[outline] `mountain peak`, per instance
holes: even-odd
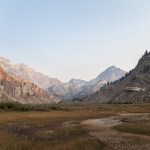
[[[120,68],[113,65],[113,66],[108,67],[105,71],[110,70],[120,70],[124,71],[125,70],[120,69]],[[126,72],[127,71],[125,71],[125,72]]]
[[[7,59],[3,57],[0,57],[0,62],[8,63],[11,62]]]
[[[117,67],[113,65],[113,66],[108,67],[107,69],[110,69],[119,68]]]
[[[0,65],[4,70],[7,73],[23,79],[33,83],[43,89],[47,89],[51,86],[58,84],[59,84],[62,82],[54,78],[50,78],[47,76],[41,73],[37,72],[33,69],[22,63],[18,64],[11,64],[9,60],[5,58],[1,57],[0,58]]]
[[[79,79],[72,78],[68,83],[62,83],[61,85],[57,85],[50,88],[48,89],[53,93],[61,97],[63,97],[64,101],[66,99],[70,99],[70,100],[75,98],[80,99],[84,97],[92,94],[97,91],[99,91],[100,87],[101,87],[105,84],[110,81],[114,81],[119,79],[120,78],[125,75],[126,72],[114,66],[112,66],[108,68],[103,72],[96,78],[90,81],[87,81]]]
[[[28,66],[22,63],[19,63],[18,66],[24,68],[30,68]]]
[[[150,53],[148,52],[146,52],[140,59],[138,63],[134,69],[127,74],[126,75],[124,78],[122,78],[116,82],[113,83],[106,86],[98,91],[98,93],[92,96],[87,98],[86,100],[92,101],[107,102],[109,101],[111,103],[145,103],[143,102],[149,103],[150,101],[150,59]]]
[[[77,79],[73,78],[68,82],[70,83],[83,82],[85,82],[85,80]]]
[[[117,80],[122,77],[125,76],[125,75],[127,72],[115,66],[111,66],[109,67],[99,75],[96,79],[95,81],[94,79],[94,82],[105,81],[109,82]]]

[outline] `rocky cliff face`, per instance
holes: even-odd
[[[30,68],[27,66],[23,64],[15,64],[15,65],[10,62],[9,60],[2,57],[0,57],[0,65],[7,73],[23,79],[31,82],[37,85],[43,89],[47,89],[52,86],[54,85],[61,84],[61,81],[60,81],[55,78],[49,78],[48,76],[44,75],[41,73],[35,71],[34,69]]]
[[[63,98],[64,100],[68,99],[72,100],[73,99],[81,99],[90,95],[91,95],[96,92],[99,91],[102,86],[108,82],[111,82],[119,79],[125,75],[126,73],[126,71],[122,70],[121,69],[114,66],[108,68],[103,72],[96,78],[90,81],[86,81],[78,79],[73,79],[68,82],[69,83],[64,83],[57,85],[51,86],[49,89],[52,93],[58,96]]]
[[[125,77],[118,81],[104,87],[98,92],[96,93],[92,96],[85,99],[84,100],[84,101],[88,101],[95,102],[93,101],[100,102],[119,103],[141,103],[150,102],[150,53],[146,52],[143,56],[139,61],[136,67],[125,76]]]
[[[84,82],[86,81],[77,79],[73,79],[71,80],[67,83],[63,83],[58,85],[51,86],[49,89],[49,91],[53,93],[55,95],[63,99],[64,100],[71,100],[80,92],[80,88],[86,83]]]
[[[25,80],[21,79],[17,77],[12,76],[12,75],[5,73],[5,72],[0,66],[0,101],[16,101],[22,103],[32,103],[37,104],[52,103],[56,103],[60,101],[60,100],[51,94],[47,92],[46,92],[40,88],[36,85]]]

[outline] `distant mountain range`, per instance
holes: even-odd
[[[124,77],[118,81],[116,81],[113,83],[103,87],[96,93],[82,100],[84,102],[97,102],[120,103],[150,103],[150,53],[146,52],[139,61],[136,67],[131,71]]]
[[[23,64],[12,64],[8,59],[1,57],[0,58],[0,65],[7,74],[17,77],[32,83],[38,86],[42,89],[46,91],[48,91],[56,97],[58,97],[63,100],[65,100],[70,99],[68,100],[77,99],[81,99],[84,97],[91,95],[96,92],[99,91],[102,86],[108,82],[111,82],[117,80],[122,77],[126,74],[126,71],[122,70],[121,69],[114,66],[112,66],[108,68],[97,77],[94,79],[90,81],[86,81],[78,79],[72,79],[67,83],[63,83],[57,79],[55,78],[50,78],[47,76],[41,73],[37,72],[33,69]]]
[[[23,103],[34,103],[38,104],[49,103],[57,103],[61,101],[79,102],[88,103],[102,102],[113,103],[143,103],[150,102],[150,53],[146,52],[139,61],[137,65],[133,70],[128,73],[122,69],[112,66],[108,68],[94,79],[90,81],[86,81],[78,79],[72,79],[67,83],[63,83],[57,79],[46,76],[23,64],[14,65],[8,60],[2,57],[0,59],[0,100],[3,101],[7,100],[16,101]]]
[[[49,90],[51,92],[55,95],[59,97],[62,97],[63,100],[81,99],[90,95],[91,95],[96,92],[100,90],[100,89],[103,85],[109,83],[107,82],[112,82],[117,80],[123,77],[127,72],[118,68],[114,66],[112,66],[108,68],[97,77],[94,79],[90,81],[86,81],[78,79],[72,79],[67,83],[63,83],[55,85],[50,87]]]

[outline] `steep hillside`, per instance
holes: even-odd
[[[8,74],[0,67],[0,101],[12,101],[17,102],[15,101],[22,103],[32,103],[37,104],[52,103],[56,103],[60,101],[59,99],[55,97],[51,94],[47,92],[44,91],[36,85],[25,80],[13,76]]]
[[[56,85],[61,83],[62,82],[55,78],[49,78],[48,76],[44,75],[41,73],[35,71],[34,69],[30,68],[27,66],[23,64],[15,64],[15,65],[13,64],[8,60],[6,58],[0,57],[0,66],[9,74],[11,74],[17,77],[21,78],[25,80],[27,80],[35,84],[44,89],[48,89],[51,86]]]
[[[100,90],[101,86],[102,87],[109,82],[112,82],[117,80],[123,77],[124,77],[127,72],[117,67],[113,66],[112,66],[108,68],[103,72],[96,78],[88,82],[87,81],[85,85],[81,87],[81,91],[80,92],[75,98],[75,99],[79,99],[79,100],[85,97],[92,95],[96,92]]]
[[[96,93],[92,96],[85,99],[84,100],[84,101],[88,101],[95,102],[93,101],[101,102],[105,102],[109,101],[111,103],[139,103],[150,102],[150,53],[146,52],[139,61],[136,67],[131,71],[125,77],[118,81],[104,87],[98,92]]]

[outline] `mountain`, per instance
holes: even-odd
[[[146,52],[139,61],[136,67],[131,71],[124,77],[118,81],[103,87],[101,90],[90,97],[87,98],[82,101],[100,102],[119,103],[141,103],[150,102],[150,53]]]
[[[29,81],[24,80],[7,73],[0,67],[0,101],[11,101],[23,103],[43,104],[48,103],[56,103],[60,101],[60,100],[48,92],[46,92],[42,89],[38,87],[38,86],[34,84],[29,82]]]
[[[90,84],[96,84],[100,82],[106,82],[104,83],[115,81],[119,79],[124,76],[127,72],[121,69],[114,66],[112,66],[108,68],[103,72],[96,78],[90,81]]]
[[[32,83],[45,90],[51,92],[49,93],[56,96],[54,97],[58,97],[61,99],[66,100],[81,99],[90,95],[100,90],[100,88],[104,85],[108,83],[106,82],[111,82],[117,80],[125,75],[127,73],[123,70],[121,70],[121,69],[114,66],[109,67],[96,78],[90,81],[86,81],[78,79],[72,79],[67,83],[63,83],[55,78],[50,78],[41,73],[37,72],[33,69],[23,64],[12,64],[8,59],[1,57],[0,58],[0,65],[7,74],[17,77]]]
[[[49,90],[50,91],[55,95],[59,97],[61,97],[65,100],[70,99],[70,100],[75,99],[83,99],[81,98],[86,97],[90,95],[91,95],[97,91],[99,91],[102,86],[108,82],[111,82],[119,79],[124,76],[125,76],[126,72],[127,71],[121,70],[121,69],[114,66],[112,66],[108,68],[103,72],[96,78],[90,81],[86,81],[78,79],[72,79],[67,83],[63,83],[56,85],[50,87]]]
[[[63,83],[56,85],[50,87],[49,90],[49,91],[55,95],[56,96],[63,99],[63,100],[67,100],[67,99],[71,100],[72,99],[80,92],[80,88],[85,84],[85,81],[84,80],[76,79],[72,79],[67,83]]]
[[[28,65],[20,64],[12,64],[8,59],[1,57],[0,58],[0,65],[4,70],[6,72],[9,74],[10,74],[23,79],[26,80],[27,80],[37,85],[43,89],[47,89],[51,86],[56,85],[61,83],[62,82],[55,78],[49,78],[48,76],[44,75],[41,73],[37,72],[33,69],[27,66]]]
[[[112,82],[117,80],[123,77],[127,72],[117,67],[113,66],[112,66],[108,68],[97,77],[94,79],[88,82],[82,87],[81,91],[76,97],[76,99],[81,99],[85,97],[89,96],[96,92],[100,90],[101,86],[102,87],[109,82]]]

